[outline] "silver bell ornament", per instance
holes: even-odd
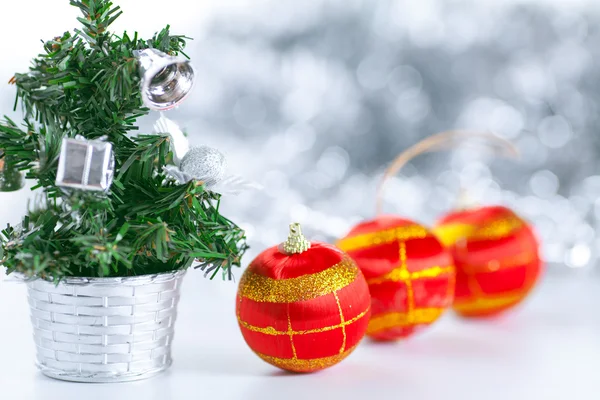
[[[24,174],[12,165],[11,164],[11,157],[7,156],[0,150],[0,192],[11,192],[16,191],[24,187],[25,183],[24,178]]]
[[[155,49],[150,48],[143,50],[139,50],[134,53],[135,57],[138,59],[142,81],[141,84],[141,93],[144,104],[151,109],[161,111],[168,110],[177,106],[186,98],[193,88],[194,80],[194,71],[192,65],[186,58],[179,56],[171,56]]]
[[[100,140],[87,140],[80,136],[73,138],[63,138],[59,160],[56,182],[57,186],[94,191],[108,191],[112,183],[114,172],[114,157],[111,143]]]

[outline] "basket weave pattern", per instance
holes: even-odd
[[[56,284],[42,280],[33,280],[27,283],[29,301],[37,351],[37,365],[44,374],[58,379],[87,382],[113,382],[143,379],[168,368],[171,363],[171,347],[181,282],[185,271],[164,274],[122,278],[70,278]]]

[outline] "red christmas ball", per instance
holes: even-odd
[[[390,340],[401,339],[434,322],[452,304],[455,272],[451,255],[428,229],[412,221],[393,216],[382,216],[373,220],[360,223],[351,230],[349,234],[338,242],[338,246],[354,259],[367,279],[372,299],[372,313],[367,332],[370,337],[377,340]]]
[[[499,205],[452,212],[440,220],[434,230],[439,239],[446,245],[453,255],[457,271],[455,300],[453,307],[460,315],[468,317],[487,316],[496,314],[513,307],[524,299],[536,284],[542,271],[542,263],[539,253],[539,244],[530,226],[510,209]]]
[[[244,338],[251,349],[266,362],[286,370],[298,372],[310,372],[323,369],[338,363],[350,354],[364,336],[370,316],[370,295],[364,276],[350,257],[332,245],[318,242],[307,243],[299,232],[299,226],[292,225],[293,232],[287,242],[280,246],[271,247],[260,254],[251,263],[241,278],[237,298],[237,312],[239,325]]]

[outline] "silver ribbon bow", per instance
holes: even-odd
[[[237,194],[248,189],[261,189],[260,185],[250,182],[239,176],[226,173],[227,165],[225,157],[221,152],[208,146],[198,146],[190,147],[188,139],[176,123],[162,115],[161,115],[153,127],[158,134],[168,134],[171,141],[171,147],[174,157],[174,165],[164,167],[165,173],[171,178],[182,184],[188,183],[192,180],[203,182],[207,189],[223,194]]]

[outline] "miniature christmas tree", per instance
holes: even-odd
[[[1,235],[0,261],[10,272],[19,272],[26,276],[57,280],[65,276],[106,277],[152,274],[187,268],[197,261],[199,267],[213,278],[221,270],[225,276],[231,277],[231,266],[239,266],[241,256],[246,249],[244,231],[219,213],[220,194],[210,190],[202,180],[194,179],[184,182],[171,179],[166,169],[173,163],[172,143],[168,134],[134,134],[137,119],[160,107],[161,96],[189,88],[175,82],[183,72],[166,67],[142,78],[141,73],[149,69],[142,56],[151,53],[156,57],[178,56],[182,58],[187,37],[171,35],[168,26],[147,41],[125,32],[120,37],[107,30],[122,12],[108,0],[71,0],[71,5],[79,8],[83,16],[78,19],[82,27],[45,42],[43,54],[34,59],[29,72],[15,75],[11,82],[17,89],[17,102],[21,102],[25,121],[20,125],[7,118],[0,124],[0,160],[9,171],[21,170],[28,179],[36,180],[41,195],[18,226],[6,226]],[[149,92],[149,84],[164,87],[162,91]]]

